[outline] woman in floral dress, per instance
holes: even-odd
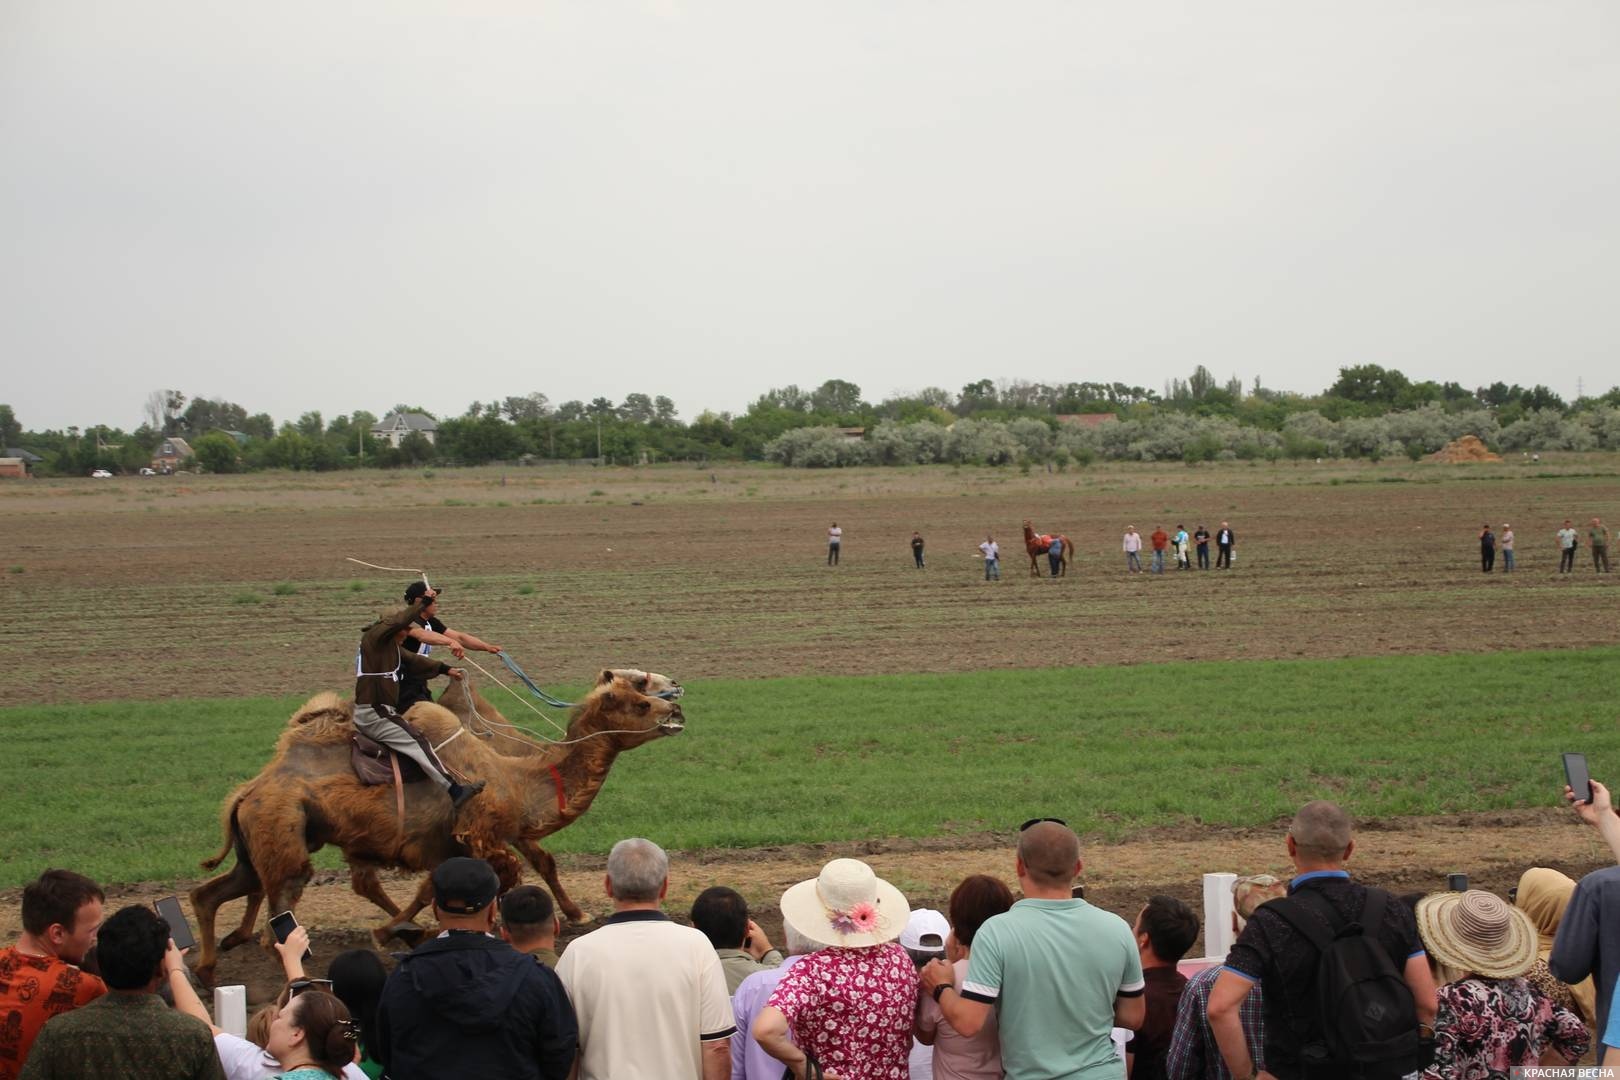
[[[797,1080],[810,1076],[806,1051],[832,1080],[907,1080],[917,988],[916,966],[897,940],[910,915],[906,897],[857,859],[837,859],[825,865],[818,877],[792,886],[781,898],[783,921],[802,937],[824,947],[800,960],[779,982],[755,1022],[753,1033],[760,1046],[787,1066]]]
[[[1439,988],[1435,1030],[1436,1058],[1423,1075],[1426,1080],[1506,1080],[1513,1066],[1574,1063],[1586,1052],[1591,1037],[1578,1015],[1567,1007],[1555,1005],[1525,978],[1537,959],[1537,930],[1526,914],[1483,890],[1434,894],[1418,902],[1417,925],[1429,954],[1443,964],[1467,974]]]

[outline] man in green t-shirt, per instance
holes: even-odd
[[[1595,573],[1609,573],[1609,562],[1607,552],[1609,533],[1599,517],[1592,517],[1589,532],[1589,542],[1591,547]]]
[[[1137,1030],[1145,1018],[1144,979],[1137,945],[1129,925],[1121,918],[1072,896],[1072,886],[1082,867],[1078,838],[1063,822],[1051,819],[1029,822],[1021,830],[1015,869],[1024,897],[1008,911],[987,920],[974,936],[967,974],[959,990],[954,986],[952,965],[932,960],[920,973],[921,986],[937,1000],[946,1019],[959,1035],[972,1039],[995,1009],[1002,1050],[1002,1065],[1008,1080],[1125,1080],[1125,1066],[1113,1049],[1111,1030],[1116,1026]]]

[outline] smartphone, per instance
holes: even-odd
[[[154,903],[154,909],[168,924],[171,936],[177,949],[184,950],[194,947],[196,943],[193,933],[183,913],[177,896],[172,895],[158,900]]]
[[[1465,892],[1469,890],[1469,879],[1467,873],[1451,873],[1447,875],[1448,889],[1455,892]]]
[[[1085,886],[1082,884],[1076,884],[1071,889],[1071,898],[1085,899]]]
[[[1564,753],[1562,757],[1568,785],[1572,790],[1577,801],[1590,803],[1594,796],[1585,755],[1578,753]]]
[[[286,911],[271,917],[269,925],[278,942],[285,943],[292,931],[300,925],[291,911]],[[301,959],[307,960],[312,958],[312,953],[307,947]]]

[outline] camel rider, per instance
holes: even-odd
[[[428,597],[427,602],[408,630],[403,649],[428,657],[433,646],[447,647],[458,660],[467,649],[497,654],[502,651],[500,646],[490,644],[470,634],[449,628],[438,618],[437,600],[440,590],[430,588],[426,582],[418,580],[409,586],[404,595],[405,603],[414,604],[419,598]],[[419,701],[432,700],[427,679],[405,669],[401,674],[397,709],[402,714]]]
[[[364,631],[357,654],[354,723],[357,730],[374,741],[417,762],[428,777],[445,789],[456,809],[484,789],[484,781],[464,785],[454,780],[427,742],[404,723],[397,710],[400,679],[407,670],[424,679],[442,674],[459,680],[465,673],[401,648],[409,628],[432,601],[432,597],[419,597],[416,602],[384,615]]]

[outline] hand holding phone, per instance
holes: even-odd
[[[183,913],[177,896],[172,895],[158,900],[154,903],[155,912],[169,925],[170,936],[178,950],[185,950],[194,947],[196,943],[194,935]]]
[[[1562,756],[1567,783],[1576,802],[1590,804],[1594,796],[1585,755],[1578,753],[1564,753]]]
[[[291,911],[286,911],[272,917],[270,921],[270,927],[279,944],[286,944],[293,935],[294,931],[302,929]],[[301,959],[308,960],[312,958],[312,954],[307,945],[308,936],[306,930],[299,937],[306,943]]]

